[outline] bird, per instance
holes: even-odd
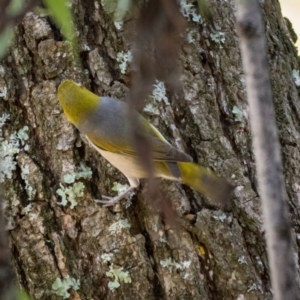
[[[111,97],[101,97],[70,80],[65,80],[60,83],[57,93],[57,97],[66,117],[86,138],[90,146],[96,150],[110,163],[126,176],[130,185],[124,192],[117,196],[111,197],[102,195],[102,200],[94,200],[107,206],[113,205],[126,196],[130,192],[138,187],[141,179],[149,177],[149,171],[145,169],[144,165],[141,161],[134,144],[131,124],[128,118],[129,105],[125,102]],[[208,169],[193,162],[191,156],[177,149],[169,143],[159,131],[145,118],[134,109],[132,116],[135,118],[140,130],[151,142],[152,154],[153,176],[183,183],[214,201],[219,202],[224,201],[231,193],[234,187],[226,179],[219,177]]]

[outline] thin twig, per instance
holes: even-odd
[[[270,266],[272,287],[273,287],[274,299],[287,300],[298,299],[297,274],[293,255],[292,238],[286,198],[287,198],[283,176],[280,146],[276,125],[269,74],[268,64],[265,45],[265,41],[259,4],[257,0],[237,0],[237,11],[236,16],[247,89],[251,126],[253,138],[253,145],[259,184],[261,195],[266,234],[267,246]]]
[[[0,2],[0,33],[1,33],[7,28],[10,26],[14,26],[21,22],[26,13],[29,12],[39,4],[41,3],[41,0],[31,0],[27,2],[20,12],[19,12],[15,15],[10,15],[7,13],[7,9],[9,2],[8,0],[2,0],[2,2]]]

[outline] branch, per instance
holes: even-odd
[[[298,289],[296,280],[297,276],[293,253],[291,229],[288,213],[282,167],[281,154],[279,140],[276,126],[268,66],[261,15],[258,0],[237,0],[237,14],[236,12],[238,34],[240,38],[240,44],[247,89],[251,126],[253,138],[253,145],[259,184],[261,195],[266,234],[267,245],[271,274],[271,280],[274,293],[274,299],[298,299]]]

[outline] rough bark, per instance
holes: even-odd
[[[201,164],[212,168],[219,174],[229,179],[238,186],[231,206],[223,210],[204,199],[197,193],[180,184],[161,181],[161,187],[172,201],[180,217],[180,224],[173,228],[164,224],[159,216],[152,210],[143,188],[135,194],[128,208],[125,200],[112,208],[97,206],[92,200],[103,194],[113,194],[111,188],[114,181],[126,183],[125,178],[84,143],[76,130],[64,119],[56,97],[56,88],[61,80],[67,78],[83,83],[99,95],[109,95],[124,99],[130,85],[130,76],[121,74],[116,54],[128,50],[129,46],[122,33],[114,25],[111,13],[98,2],[78,1],[73,2],[76,28],[78,32],[82,65],[75,65],[58,30],[48,17],[33,13],[27,15],[17,30],[16,39],[6,60],[1,62],[0,79],[0,110],[10,114],[10,118],[2,128],[5,139],[27,125],[29,138],[16,157],[17,166],[11,179],[6,178],[4,183],[6,207],[7,227],[10,233],[10,243],[18,281],[29,293],[33,299],[61,299],[52,288],[53,281],[68,276],[80,281],[79,290],[70,290],[72,299],[272,299],[259,196],[256,181],[244,81],[235,26],[233,1],[210,1],[214,24],[218,31],[214,32],[203,20],[196,22],[190,21],[188,30],[194,38],[193,42],[183,45],[181,53],[183,93],[175,99],[169,99],[169,104],[148,99],[153,107],[148,117],[161,131],[170,142],[190,154]],[[292,77],[292,69],[299,69],[296,51],[289,37],[281,15],[278,1],[265,0],[262,4],[273,92],[279,129],[293,231],[294,252],[298,267],[298,251],[299,225],[297,191],[300,179],[299,159],[300,155],[300,108],[299,93]],[[56,192],[61,184],[68,186],[64,181],[64,175],[76,171],[82,162],[93,170],[93,179],[77,179],[85,184],[84,196],[78,198],[78,205],[74,207],[57,205],[62,200]],[[129,272],[132,283],[120,282],[120,287],[112,291],[108,287],[110,279],[106,274],[110,267]],[[212,34],[225,32],[225,41],[218,43]],[[130,224],[119,230],[112,230],[126,218]],[[112,254],[111,260],[105,263],[102,254]],[[234,106],[238,108],[239,114],[232,112]]]

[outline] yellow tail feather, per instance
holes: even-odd
[[[180,169],[182,177],[182,182],[185,184],[198,191],[207,197],[216,202],[225,202],[230,196],[234,188],[234,186],[227,182],[227,180],[216,176],[214,173],[201,166],[194,163],[187,163],[179,162],[178,165]]]

